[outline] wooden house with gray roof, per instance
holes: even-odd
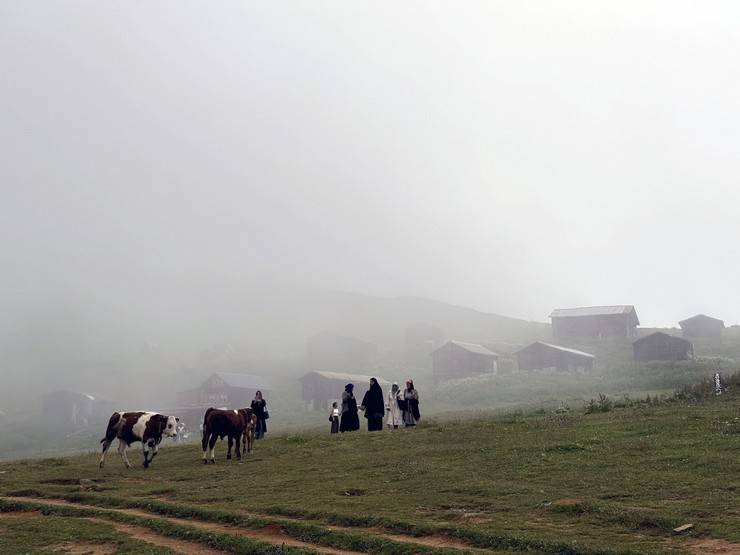
[[[707,338],[712,337],[721,337],[725,326],[723,320],[715,318],[702,314],[698,314],[679,322],[684,337],[688,337],[692,338],[701,337]]]
[[[593,370],[594,355],[582,351],[548,343],[537,341],[520,350],[515,353],[519,370],[535,371],[586,372]]]
[[[379,376],[374,376],[348,373],[324,371],[313,371],[304,375],[300,380],[302,387],[302,399],[309,406],[316,409],[330,406],[331,402],[340,400],[346,384],[352,383],[355,387],[354,393],[358,400],[358,404],[369,387],[370,377],[375,377],[385,394],[391,385],[389,381]]]
[[[556,309],[551,314],[553,339],[558,340],[577,338],[633,337],[636,335],[636,328],[640,324],[634,305],[616,305],[612,306],[602,306]]]
[[[451,340],[432,352],[432,369],[435,382],[457,379],[497,372],[499,355],[480,344]]]

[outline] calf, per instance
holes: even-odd
[[[146,469],[158,452],[158,448],[163,436],[172,437],[177,437],[177,426],[178,418],[151,412],[116,412],[110,417],[105,436],[101,441],[103,448],[99,464],[100,469],[104,466],[105,456],[113,440],[117,438],[119,440],[118,451],[127,468],[132,468],[126,453],[127,448],[133,443],[138,441],[142,442],[144,458],[143,464]]]
[[[207,453],[210,448],[211,463],[215,463],[215,455],[214,448],[217,440],[228,436],[228,444],[227,459],[232,459],[231,451],[235,441],[237,459],[241,460],[241,446],[239,442],[243,442],[245,454],[251,452],[253,443],[256,424],[256,416],[251,408],[245,408],[237,410],[229,410],[210,408],[205,413],[203,421],[203,435],[202,439],[203,463],[208,465]]]

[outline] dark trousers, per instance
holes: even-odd
[[[255,439],[259,439],[263,438],[267,431],[266,419],[258,419],[255,431]]]

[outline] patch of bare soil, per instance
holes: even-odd
[[[188,526],[212,532],[240,535],[275,545],[283,545],[308,549],[329,555],[361,555],[360,553],[320,546],[301,541],[293,538],[283,531],[279,525],[266,526],[260,529],[249,529],[239,528],[222,524],[191,519],[184,519],[165,516],[138,509],[117,509],[105,508],[105,510],[122,514],[150,519],[155,518],[179,525]],[[7,499],[59,506],[72,506],[80,508],[100,510],[102,508],[89,505],[69,502],[65,500],[42,498],[19,498],[7,497]],[[200,545],[190,542],[185,542],[152,533],[148,528],[133,526],[133,528],[140,528],[156,538],[181,542],[194,547]],[[190,550],[184,552],[197,554],[218,553],[222,552],[203,547],[207,551],[198,551]],[[115,526],[130,526],[102,519],[102,521]],[[178,548],[167,546],[176,550]],[[141,539],[137,534],[137,539]]]
[[[481,552],[490,553],[490,550],[485,550],[473,547],[461,540],[447,536],[432,536],[418,537],[409,535],[392,533],[379,528],[351,527],[345,527],[318,523],[330,530],[349,532],[361,532],[371,534],[377,537],[406,544],[415,544],[430,547],[460,550],[471,552]],[[258,518],[263,518],[267,516],[272,520],[289,523],[304,522],[299,519],[269,515],[242,510],[238,510],[239,514],[249,517]],[[479,517],[484,513],[466,513],[461,516],[471,523],[483,523],[492,522],[490,518]],[[153,496],[152,499],[166,503],[172,500],[159,496]]]
[[[155,517],[176,524],[195,527],[207,531],[240,535],[259,540],[276,545],[307,548],[329,555],[353,554],[353,552],[315,545],[295,539],[288,535],[278,523],[257,529],[245,529],[222,524],[192,519],[183,519],[165,516],[138,509],[105,509],[134,516],[148,518]],[[325,526],[331,530],[368,533],[378,537],[405,544],[414,544],[427,547],[460,550],[470,552],[491,553],[491,551],[473,547],[462,540],[452,537],[439,535],[418,537],[409,535],[390,533],[378,528]],[[54,505],[76,506],[81,508],[100,509],[100,507],[68,502],[64,500],[43,498],[9,498],[19,501],[23,500]],[[284,522],[302,522],[297,519],[269,516],[274,520]],[[246,516],[263,517],[263,515],[242,510],[238,512]]]
[[[56,553],[62,553],[70,555],[111,555],[116,552],[116,547],[114,545],[106,544],[98,544],[82,542],[68,542],[51,547],[51,549]]]
[[[583,499],[571,498],[565,498],[554,501],[552,504],[556,506],[574,506],[579,504],[583,502]]]
[[[17,518],[40,517],[39,513],[34,511],[15,511],[11,512],[0,512],[0,519],[5,518]]]
[[[690,550],[698,555],[740,555],[740,544],[736,543],[732,543],[725,540],[717,539],[698,539],[686,542]]]
[[[196,542],[188,541],[157,534],[145,527],[138,526],[111,521],[105,519],[93,518],[89,518],[90,521],[104,523],[113,527],[118,531],[150,544],[162,547],[166,547],[180,553],[188,555],[223,555],[224,552],[210,548]],[[83,552],[74,552],[77,553],[85,553]]]

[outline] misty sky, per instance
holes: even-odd
[[[57,292],[117,290],[183,279],[256,278],[382,295],[420,295],[503,314],[545,321],[553,306],[635,303],[643,324],[669,324],[700,311],[740,323],[740,189],[737,183],[740,166],[740,10],[735,2],[590,2],[376,2],[43,2],[7,0],[0,3],[0,294],[7,309],[54,301]]]

